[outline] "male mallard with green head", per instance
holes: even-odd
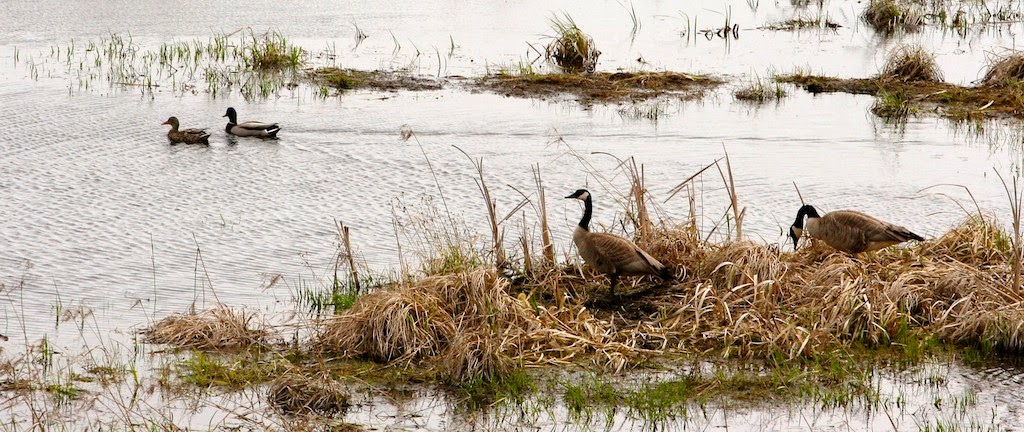
[[[252,136],[268,138],[275,138],[281,127],[276,123],[268,123],[257,121],[246,121],[239,124],[237,120],[237,113],[233,107],[228,107],[226,114],[222,117],[228,117],[229,121],[225,127],[225,131],[229,134],[240,136]]]

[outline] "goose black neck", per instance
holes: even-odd
[[[816,210],[813,206],[809,205],[804,205],[799,209],[794,226],[801,229],[804,227],[804,217],[811,217],[816,218],[820,217]]]
[[[589,193],[584,201],[585,207],[584,213],[578,225],[584,230],[589,231],[589,224],[591,220],[593,208],[591,196],[590,198]]]

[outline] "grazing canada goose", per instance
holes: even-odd
[[[581,256],[587,264],[598,271],[607,275],[610,279],[610,294],[615,296],[614,290],[619,276],[642,275],[649,274],[657,276],[665,280],[672,280],[671,270],[629,240],[612,234],[590,232],[589,225],[592,215],[593,206],[590,192],[584,189],[580,189],[566,198],[573,198],[583,201],[585,205],[584,214],[574,232],[573,240]]]
[[[167,125],[171,125],[171,129],[167,134],[169,140],[173,143],[204,144],[209,144],[208,139],[211,135],[203,129],[188,128],[190,129],[179,130],[179,121],[176,117],[172,116],[161,124]]]
[[[276,123],[267,123],[256,121],[248,121],[241,123],[237,123],[237,113],[233,107],[228,107],[226,114],[222,117],[228,117],[229,121],[225,127],[225,131],[230,134],[238,136],[252,136],[268,138],[275,138],[281,127]]]
[[[795,221],[790,230],[795,250],[799,239],[805,230],[810,237],[822,240],[834,249],[851,254],[873,251],[911,240],[924,241],[922,237],[903,227],[886,222],[860,212],[849,210],[832,211],[821,217],[812,205],[803,205],[799,210]]]

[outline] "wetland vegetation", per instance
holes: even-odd
[[[906,401],[882,392],[894,375],[906,374],[924,389],[943,388],[947,363],[981,365],[1021,356],[1024,314],[1019,213],[1011,230],[980,208],[964,212],[962,223],[927,241],[856,257],[836,253],[818,242],[794,251],[743,236],[744,215],[727,155],[682,182],[664,202],[647,191],[642,167],[630,158],[619,160],[617,178],[629,178],[628,188],[619,192],[619,225],[635,242],[675,270],[675,282],[633,277],[625,295],[608,298],[607,281],[552,244],[545,196],[551,193],[536,170],[534,191],[523,192],[515,209],[497,209],[481,161],[474,163],[489,232],[473,233],[457,214],[430,205],[417,220],[394,221],[420,238],[421,261],[386,274],[358,264],[345,227],[338,224],[338,248],[331,279],[293,287],[293,309],[285,319],[223,304],[152,319],[127,346],[104,341],[80,356],[58,358],[46,337],[0,363],[0,387],[9,409],[28,414],[30,424],[11,422],[10,429],[51,429],[81,421],[93,428],[177,430],[200,401],[216,400],[207,427],[362,430],[345,416],[361,406],[392,404],[399,411],[428,394],[470,418],[481,412],[483,427],[561,417],[581,427],[610,427],[624,419],[655,430],[709,417],[732,407],[771,407],[794,402],[828,409],[858,409],[878,413],[906,409]],[[246,99],[260,100],[298,86],[311,86],[320,97],[339,96],[350,90],[415,91],[455,87],[521,97],[632,105],[634,117],[658,119],[660,98],[697,100],[726,83],[726,78],[672,71],[599,70],[599,48],[569,15],[552,17],[549,43],[536,51],[559,71],[546,73],[529,61],[474,77],[415,74],[409,70],[360,70],[339,66],[335,52],[310,53],[276,32],[239,31],[206,40],[165,42],[155,51],[144,50],[127,35],[52,47],[52,63],[15,56],[15,62],[28,62],[32,77],[58,72],[70,77],[69,91],[94,89],[97,81],[152,96],[166,88],[175,95],[204,93],[215,99],[236,90]],[[1014,51],[993,58],[978,86],[946,84],[933,55],[918,46],[894,49],[876,77],[841,79],[800,72],[749,79],[732,95],[755,104],[783,100],[791,83],[814,93],[841,92],[875,95],[874,115],[890,120],[933,113],[959,121],[997,116],[1022,117],[1024,56]],[[983,20],[1015,19],[1008,11],[921,13],[919,3],[872,1],[862,19],[884,32],[913,31],[935,19],[960,29]],[[997,422],[977,423],[966,415],[977,401],[972,390],[933,396],[932,405],[946,407],[952,416],[917,426],[919,430],[999,429]],[[713,228],[703,231],[695,217],[705,169],[720,174],[729,207],[707,212],[723,215]],[[770,30],[835,29],[840,25],[822,16],[784,21]],[[87,310],[57,308],[55,322],[85,331],[91,318]],[[658,209],[677,194],[689,204],[689,218],[674,221]],[[100,405],[112,416],[81,419],[75,409]],[[727,19],[710,37],[738,37],[740,27]],[[151,360],[157,363],[154,377],[140,371]],[[634,9],[630,14],[635,32],[641,26]],[[197,245],[196,274],[203,272]],[[445,185],[436,184],[443,204]],[[0,285],[11,304],[18,302]]]

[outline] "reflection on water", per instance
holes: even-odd
[[[894,38],[881,38],[858,21],[860,3],[824,2],[823,8],[730,1],[719,5],[634,4],[641,26],[634,36],[629,11],[615,2],[419,2],[396,8],[384,2],[352,6],[320,1],[293,3],[250,2],[253,13],[238,14],[231,3],[184,2],[171,13],[158,1],[134,2],[128,8],[101,1],[37,2],[14,0],[0,6],[10,18],[0,30],[0,281],[3,285],[3,333],[15,348],[47,335],[72,352],[112,330],[128,332],[156,317],[218,302],[272,311],[291,308],[292,288],[326,275],[333,266],[337,244],[334,219],[352,227],[352,243],[368,267],[385,273],[399,264],[398,247],[413,260],[408,237],[396,237],[395,214],[428,214],[421,200],[443,196],[452,213],[479,234],[486,219],[473,167],[459,149],[484,160],[485,173],[500,213],[510,211],[533,186],[532,167],[538,163],[548,192],[549,215],[560,256],[567,254],[579,209],[577,203],[554,199],[585,185],[595,193],[595,224],[621,232],[621,194],[629,184],[611,156],[636,158],[662,218],[681,220],[689,210],[682,194],[664,203],[672,187],[728,152],[741,205],[746,208],[744,234],[768,242],[781,242],[802,197],[825,211],[854,207],[935,238],[966,215],[954,198],[971,210],[970,199],[1007,222],[1009,205],[995,172],[1011,175],[1021,167],[1021,132],[1016,120],[956,125],[923,116],[898,127],[879,123],[868,113],[871,97],[836,94],[813,96],[792,88],[780,103],[757,106],[734,101],[730,91],[755,75],[806,67],[816,73],[858,77],[875,74],[885,52],[901,41],[919,42],[935,53],[948,81],[963,84],[976,79],[988,51],[1008,46],[1021,23],[1006,23],[961,35],[930,29]],[[600,70],[673,70],[715,74],[733,82],[701,101],[659,101],[643,106],[588,106],[451,90],[389,93],[357,91],[326,99],[307,86],[282,88],[249,102],[239,93],[180,92],[167,85],[144,95],[132,87],[71,87],[66,65],[58,67],[52,49],[125,34],[143,50],[156,50],[162,43],[207,38],[241,29],[276,30],[311,53],[346,67],[396,69],[435,76],[474,76],[531,59],[530,45],[543,40],[551,12],[567,10],[602,50]],[[710,412],[694,425],[778,424],[778,429],[839,428],[849,424],[885,429],[885,416],[837,417],[809,408]],[[1016,372],[951,369],[961,392],[977,387],[978,406],[1020,404],[1014,393],[993,385],[1020,377]],[[697,216],[705,231],[721,223],[729,203],[722,179],[712,170],[697,179]],[[226,137],[221,116],[228,105],[283,126],[279,141]],[[189,127],[207,127],[213,134],[210,147],[168,146],[162,121],[173,114]],[[756,28],[806,13],[827,15],[843,27],[825,31],[778,32]],[[61,309],[87,307],[99,327],[94,336],[57,329]],[[736,37],[706,39],[691,32],[723,23],[726,16],[740,26]],[[354,417],[375,424],[376,409]],[[416,140],[401,140],[403,126],[415,131]],[[913,413],[899,428],[921,425]],[[518,232],[519,215],[507,222],[509,232]],[[615,429],[637,426],[616,417]],[[355,39],[357,28],[369,37]]]

